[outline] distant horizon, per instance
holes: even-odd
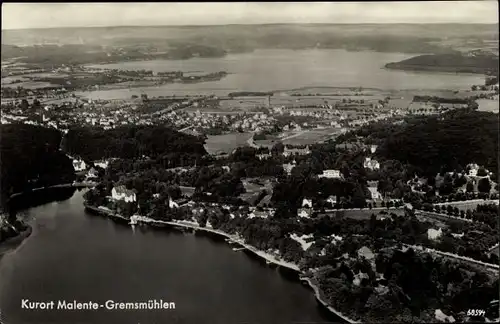
[[[331,24],[335,25],[378,24],[470,24],[483,25],[498,24],[498,1],[438,1],[420,2],[416,1],[382,2],[245,2],[180,3],[178,2],[162,3],[6,3],[2,4],[2,30],[21,30],[67,28],[146,27],[159,27],[249,25]]]
[[[404,23],[400,22],[384,23],[354,23],[350,22],[342,23],[295,23],[292,22],[288,23],[247,23],[211,24],[189,25],[114,25],[92,26],[73,26],[51,27],[42,27],[20,28],[1,29],[4,31],[33,30],[65,29],[94,28],[154,28],[177,27],[212,27],[235,26],[265,26],[288,25],[321,25],[325,26],[344,25],[499,25],[499,23],[476,23],[444,22],[422,23]]]

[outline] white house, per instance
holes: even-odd
[[[128,190],[125,186],[121,185],[123,186],[118,186],[113,188],[112,191],[112,198],[115,200],[122,200],[126,202],[135,202],[137,198],[136,197],[136,193],[132,190]]]
[[[357,253],[359,257],[363,257],[370,261],[371,259],[372,261],[375,257],[374,253],[368,247],[364,246],[358,250]]]
[[[382,199],[382,195],[378,191],[376,187],[368,187],[368,189],[371,195],[371,199],[374,200],[380,200]]]
[[[303,208],[298,210],[298,217],[303,218],[309,218],[311,214],[311,209],[309,208]]]
[[[257,157],[259,160],[266,160],[270,158],[271,156],[271,154],[267,154],[263,153],[265,154],[258,154]]]
[[[282,166],[284,170],[287,175],[291,175],[291,173],[296,164],[295,163],[291,164],[290,163],[286,164],[283,164]]]
[[[333,205],[335,205],[337,203],[337,199],[335,195],[332,195],[328,197],[326,201],[332,204]]]
[[[94,165],[102,168],[105,169],[107,168],[109,163],[107,162],[109,161],[96,161],[95,160]]]
[[[364,168],[373,170],[377,170],[380,169],[380,165],[378,161],[374,160],[373,161],[370,157],[366,157],[364,163]]]
[[[312,200],[310,199],[304,198],[302,202],[302,207],[305,208],[312,208]]]
[[[435,240],[439,238],[442,234],[442,229],[440,228],[437,230],[430,228],[427,233],[428,237],[428,239],[433,240]]]
[[[87,176],[87,178],[97,178],[99,176],[98,171],[94,168],[93,167],[88,171]]]
[[[176,202],[171,199],[171,197],[169,197],[169,208],[178,208],[179,206]]]
[[[339,170],[335,170],[331,169],[332,170],[323,170],[323,173],[317,176],[320,178],[338,179],[342,178],[341,174]]]
[[[474,164],[469,164],[468,167],[470,168],[468,174],[468,175],[472,177],[476,177],[477,175],[478,169],[479,171],[479,166],[477,164],[473,163]]]
[[[79,160],[75,159],[73,161],[73,166],[76,172],[82,171],[86,169],[86,165],[84,161],[83,160]]]
[[[366,184],[368,184],[368,189],[371,195],[371,199],[374,200],[379,200],[383,198],[381,194],[378,190],[377,188],[378,186],[378,181],[370,181]]]

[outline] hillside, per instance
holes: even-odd
[[[73,156],[78,156],[86,160],[91,161],[107,158],[138,158],[144,156],[155,158],[166,159],[169,165],[182,165],[190,163],[206,154],[203,144],[203,140],[197,137],[177,132],[169,128],[158,126],[124,126],[109,130],[105,130],[98,128],[83,127],[70,129],[63,142],[63,147],[66,152]]]
[[[386,64],[385,68],[404,70],[429,71],[465,73],[494,74],[498,74],[498,56],[490,55],[484,55],[468,56],[460,54],[438,54],[436,55],[422,55],[398,62]]]
[[[184,26],[75,28],[56,29],[10,30],[2,30],[2,59],[17,58],[24,56],[37,58],[48,63],[83,64],[88,62],[121,61],[132,59],[147,59],[160,58],[184,59],[197,56],[206,57],[220,57],[230,53],[249,52],[260,49],[308,49],[312,48],[331,49],[344,49],[352,51],[370,50],[380,52],[394,52],[419,54],[426,53],[440,54],[445,53],[453,53],[464,46],[485,47],[485,42],[498,42],[497,25],[440,25],[438,29],[433,25],[388,24],[271,24],[267,25]],[[30,63],[39,63],[32,60],[20,59]]]
[[[467,164],[472,163],[483,165],[494,172],[498,169],[498,114],[479,112],[453,111],[438,117],[417,118],[402,125],[387,127],[372,128],[371,138],[380,139],[382,144],[377,151],[377,155],[387,159],[395,160],[413,165],[425,175],[434,175],[442,170],[451,171],[460,167],[465,168]]]
[[[14,193],[33,188],[71,182],[73,181],[75,177],[72,162],[63,152],[59,151],[59,146],[61,138],[61,133],[54,129],[50,129],[42,127],[23,124],[7,124],[1,126],[1,146],[0,150],[1,156],[0,164],[1,174],[0,185],[1,183],[1,202],[3,203]]]

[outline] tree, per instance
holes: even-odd
[[[478,191],[484,193],[489,193],[491,188],[491,186],[489,178],[481,178],[478,183]]]
[[[29,107],[29,103],[26,99],[22,99],[21,101],[21,105],[20,106],[22,110],[27,110]]]
[[[477,172],[477,176],[483,177],[488,175],[487,174],[485,167],[484,169],[484,167],[480,167]]]
[[[474,184],[471,182],[467,182],[466,188],[466,192],[470,193],[474,192]]]

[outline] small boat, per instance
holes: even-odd
[[[239,248],[233,248],[233,251],[238,251],[245,250],[245,248],[243,247]]]

